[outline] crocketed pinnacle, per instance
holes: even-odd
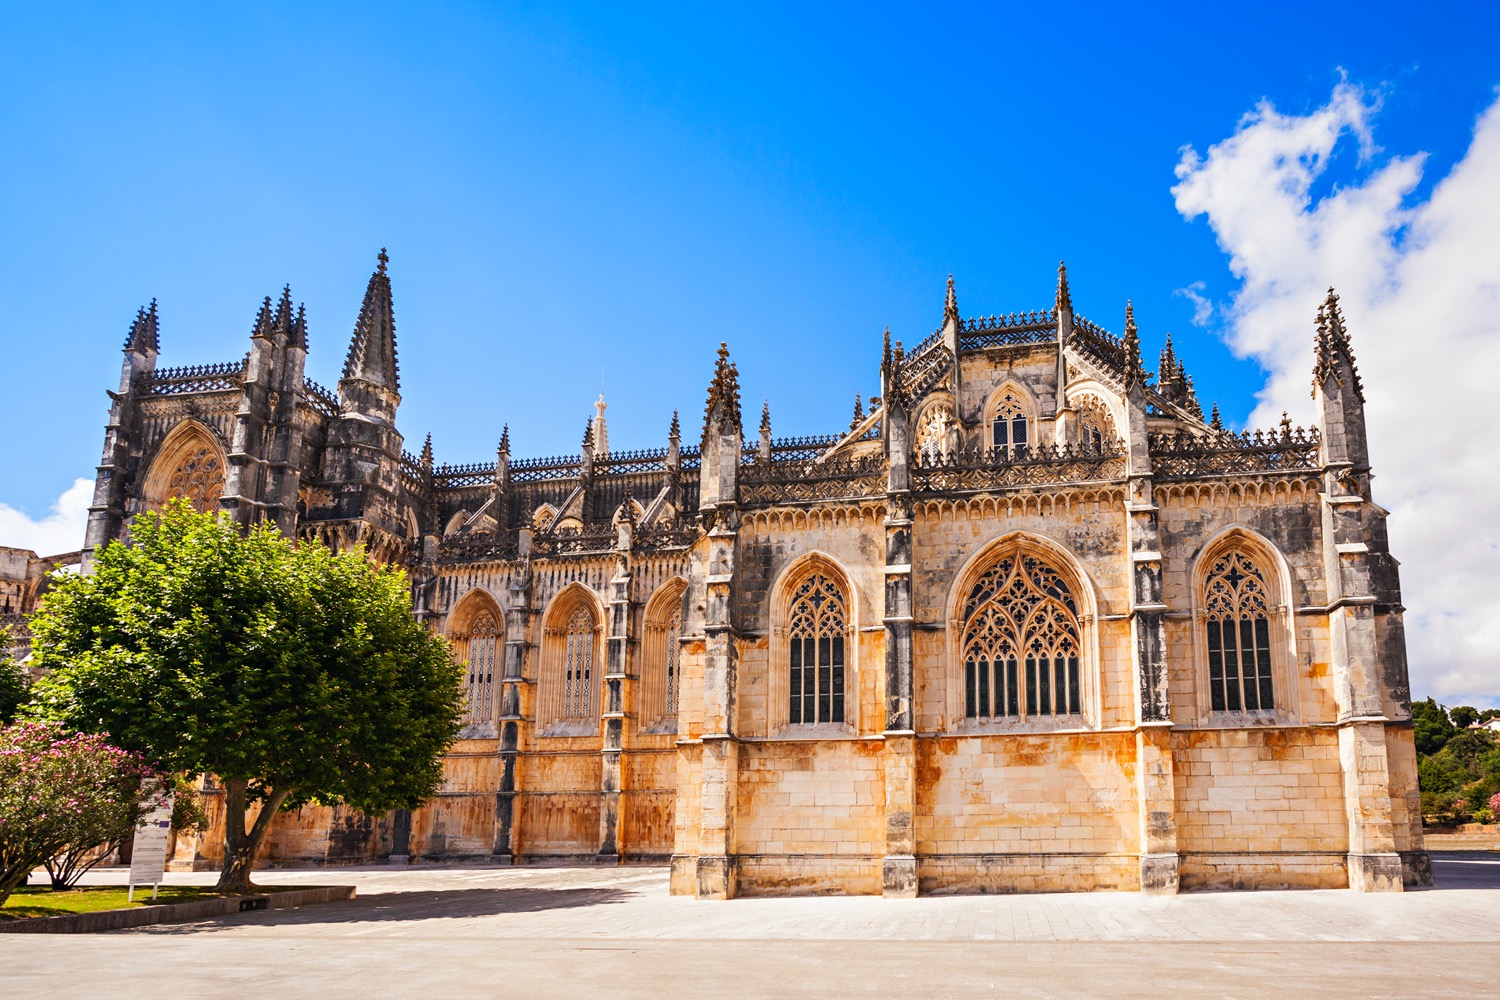
[[[391,287],[386,268],[389,259],[383,247],[378,256],[378,266],[369,281],[343,372],[344,379],[359,379],[399,392],[399,377]]]
[[[1219,407],[1216,401],[1212,406],[1209,427],[1215,431],[1223,431],[1224,427]]]
[[[424,470],[430,471],[433,466],[433,458],[432,437],[430,432],[426,436],[419,458],[420,463]]]
[[[509,456],[510,452],[510,445],[508,428],[508,424],[503,425],[502,434],[497,449],[497,455],[504,456]]]
[[[271,298],[267,295],[257,313],[252,332],[252,338],[261,338],[270,339],[274,336],[275,324],[274,315]]]
[[[124,345],[124,350],[139,353],[159,353],[159,326],[157,310],[157,301],[153,298],[148,306],[140,308],[132,324]]]
[[[851,430],[864,420],[865,416],[861,394],[856,393],[852,418],[850,428]]]
[[[1132,303],[1127,299],[1124,341],[1126,370],[1124,374],[1126,391],[1138,385],[1144,386],[1146,379],[1141,352],[1139,335],[1134,316]]]
[[[593,451],[594,437],[593,420],[586,421],[585,431],[582,440],[582,445],[585,451]]]
[[[1055,306],[1058,313],[1066,310],[1071,312],[1073,308],[1071,298],[1065,263],[1060,261],[1058,268],[1058,279],[1055,300]]]
[[[680,441],[680,422],[678,410],[674,409],[671,424],[669,430],[669,440],[674,441]]]
[[[949,274],[947,281],[944,314],[944,324],[951,320],[958,323],[959,317],[953,274]]]
[[[730,359],[727,343],[721,342],[716,363],[714,376],[709,388],[705,411],[705,429],[716,406],[724,406],[725,427],[742,427],[737,366]]]
[[[1334,288],[1330,287],[1324,304],[1319,308],[1316,319],[1317,335],[1315,345],[1315,362],[1313,376],[1314,392],[1332,376],[1341,385],[1345,384],[1344,368],[1348,370],[1349,386],[1362,403],[1364,399],[1362,383]]]
[[[769,436],[771,433],[771,423],[769,407],[769,403],[767,399],[763,403],[763,408],[760,425],[760,431],[763,436]]]

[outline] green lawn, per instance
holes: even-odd
[[[18,887],[0,907],[0,920],[9,920],[66,915],[183,902],[223,896],[211,887],[181,886],[160,886],[153,905],[150,886],[136,888],[134,902],[127,902],[128,889],[122,886],[87,886],[61,892],[54,891],[47,885]],[[300,886],[259,886],[257,892],[271,893],[306,887]]]

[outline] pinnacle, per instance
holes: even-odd
[[[1316,313],[1315,361],[1313,377],[1314,391],[1331,377],[1344,385],[1346,368],[1349,385],[1362,403],[1364,399],[1362,384],[1339,305],[1339,298],[1333,287],[1329,287],[1326,299]]]
[[[510,450],[510,446],[508,424],[504,424],[502,431],[502,435],[497,450],[497,454],[509,456]]]
[[[125,350],[140,353],[159,353],[159,325],[157,311],[157,301],[154,297],[148,306],[139,309],[125,340]]]
[[[433,459],[432,436],[430,431],[426,436],[419,458],[420,461],[424,468],[429,469],[433,466]]]
[[[1209,424],[1210,428],[1216,431],[1223,431],[1224,427],[1219,407],[1216,401],[1212,406],[1211,415]]]
[[[1058,267],[1058,279],[1055,303],[1057,311],[1072,310],[1072,303],[1065,262],[1060,261]]]
[[[669,431],[669,440],[680,440],[680,423],[678,410],[674,409],[671,423]]]
[[[726,426],[741,427],[741,416],[737,367],[730,359],[727,343],[721,342],[716,362],[714,378],[710,385],[705,411],[705,429],[716,405],[722,404],[725,408]]]
[[[951,272],[947,280],[944,314],[945,324],[950,318],[956,322],[959,318],[954,279]]]
[[[391,285],[385,268],[389,259],[383,247],[378,257],[379,264],[369,281],[343,371],[343,379],[359,379],[399,392],[399,368],[396,347]]]
[[[1127,299],[1124,343],[1125,353],[1125,386],[1127,390],[1136,385],[1145,385],[1145,374],[1141,355],[1139,335],[1134,316],[1132,303]]]
[[[863,409],[862,396],[858,393],[856,393],[852,418],[850,428],[853,429],[864,420],[865,415]]]
[[[769,405],[768,399],[763,402],[763,408],[760,426],[760,430],[762,434],[768,436],[771,432],[771,425]]]

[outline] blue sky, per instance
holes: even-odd
[[[1308,181],[1311,204],[1363,186],[1404,156],[1427,154],[1400,204],[1420,206],[1464,157],[1500,82],[1500,16],[1490,4],[1117,5],[599,5],[8,5],[1,13],[0,293],[5,305],[0,397],[0,529],[21,533],[96,463],[120,344],[137,306],[160,300],[164,366],[234,359],[243,353],[258,301],[287,283],[310,312],[312,378],[334,385],[376,250],[390,247],[404,390],[399,423],[413,449],[430,430],[440,461],[485,461],[507,421],[518,456],[574,452],[602,380],[614,448],[660,445],[674,406],[694,435],[717,342],[728,340],[754,410],[768,397],[777,434],[823,433],[846,425],[855,392],[875,392],[880,331],[915,342],[936,328],[950,271],[966,314],[1048,306],[1058,259],[1067,259],[1078,310],[1118,333],[1126,297],[1133,298],[1150,358],[1170,329],[1203,397],[1238,425],[1273,402],[1277,357],[1247,335],[1248,288],[1268,273],[1236,238],[1223,195],[1191,219],[1172,192],[1186,146],[1203,155],[1235,134],[1263,100],[1294,119],[1330,106],[1340,85],[1355,89],[1360,108]],[[1357,275],[1366,262],[1353,254],[1328,269]],[[1193,289],[1213,306],[1199,317],[1183,289]],[[1310,340],[1312,306],[1290,338]]]

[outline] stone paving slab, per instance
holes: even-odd
[[[882,899],[877,897],[779,898],[705,902],[668,896],[666,871],[659,868],[337,868],[336,881],[358,885],[359,898],[300,911],[268,912],[106,934],[0,942],[0,997],[136,996],[214,992],[249,990],[281,997],[488,996],[568,997],[757,996],[1049,996],[1400,997],[1493,995],[1495,959],[1500,956],[1500,854],[1435,857],[1438,889],[1368,896],[1344,891],[1196,893],[1162,899],[1119,893]],[[265,881],[328,883],[335,870],[266,872]],[[192,884],[212,878],[202,873],[169,876],[173,883]]]

